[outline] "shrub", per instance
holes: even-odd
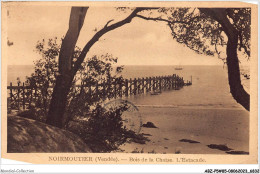
[[[80,136],[92,150],[94,152],[109,152],[117,149],[119,145],[123,144],[127,139],[126,135],[128,131],[123,125],[123,122],[121,116],[122,114],[128,107],[126,103],[112,110],[106,110],[99,105],[93,110],[87,119],[81,120],[71,121],[68,126],[68,129],[72,132]]]

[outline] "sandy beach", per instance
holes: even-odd
[[[220,145],[225,145],[235,151],[241,151],[248,152],[249,146],[249,115],[247,111],[236,109],[200,109],[178,108],[168,108],[144,107],[139,107],[139,110],[142,116],[142,123],[151,122],[158,128],[150,128],[142,127],[141,131],[150,141],[145,144],[140,144],[132,142],[124,144],[120,147],[124,152],[133,153],[171,153],[194,154],[226,154],[226,152],[221,150],[209,148],[207,145],[213,144]],[[198,143],[181,142],[183,139],[196,141]]]
[[[151,153],[171,153],[194,154],[228,154],[225,152],[239,151],[248,153],[249,149],[249,112],[234,100],[230,92],[226,71],[221,67],[193,67],[190,72],[193,76],[193,85],[185,87],[179,90],[162,91],[161,95],[153,95],[147,94],[126,98],[125,99],[133,103],[139,110],[142,119],[142,123],[152,122],[157,128],[151,128],[141,127],[141,133],[151,140],[145,144],[131,143],[127,143],[121,146],[124,152]],[[189,73],[189,67],[185,67],[185,70],[177,72],[182,76]],[[215,145],[224,145],[222,150],[217,149],[213,149]],[[244,87],[249,91],[249,86]]]

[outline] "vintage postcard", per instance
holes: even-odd
[[[258,6],[250,3],[240,2],[187,2],[180,2],[2,2],[2,104],[1,109],[2,133],[1,146],[3,158],[37,164],[258,164],[258,158],[258,35]]]

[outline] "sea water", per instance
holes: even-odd
[[[184,78],[185,82],[187,80],[192,81],[192,86],[186,86],[180,90],[171,90],[162,92],[162,94],[154,96],[155,95],[144,94],[130,97],[127,99],[139,106],[167,107],[184,107],[207,108],[228,108],[243,109],[233,98],[230,92],[228,81],[227,68],[222,66],[182,66],[182,70],[178,70],[174,69],[178,66],[141,66],[129,65],[124,67],[122,74],[123,77],[128,79],[132,78],[142,78],[160,76],[164,76],[176,74]],[[30,76],[34,69],[33,65],[13,65],[8,67],[7,78],[8,86],[12,81],[15,86],[18,76],[21,82],[26,81],[26,76]],[[249,83],[251,81],[247,79],[243,76],[241,76],[241,80],[244,87],[248,93],[250,88]],[[242,67],[241,72],[249,74],[249,67]]]

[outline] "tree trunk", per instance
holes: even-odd
[[[47,124],[55,126],[61,128],[64,126],[63,124],[65,121],[63,117],[66,107],[67,103],[67,99],[68,93],[69,93],[73,78],[72,78],[69,76],[58,76],[56,80],[56,83],[53,92],[48,114],[46,122]]]
[[[222,8],[200,8],[200,11],[207,15],[208,15],[215,20],[220,23],[223,28],[224,31],[228,38],[227,49],[226,47],[228,73],[228,77],[230,89],[230,91],[234,99],[240,104],[247,110],[249,111],[250,109],[250,96],[244,89],[241,83],[240,73],[239,62],[237,54],[238,36],[238,32],[230,22],[228,18],[227,19],[226,9]]]
[[[65,121],[64,118],[64,114],[67,103],[67,97],[71,87],[74,76],[75,75],[72,70],[72,63],[73,55],[76,43],[78,39],[79,34],[84,22],[85,17],[88,7],[72,7],[71,12],[69,24],[69,28],[64,39],[63,39],[59,56],[59,74],[56,79],[55,86],[53,91],[48,113],[46,123],[57,127],[62,128]]]
[[[249,111],[250,109],[250,98],[249,94],[245,91],[241,83],[240,74],[239,63],[237,53],[238,33],[234,32],[237,33],[233,35],[228,37],[227,49],[226,50],[227,56],[228,76],[230,91],[234,99],[239,103],[247,110]]]

